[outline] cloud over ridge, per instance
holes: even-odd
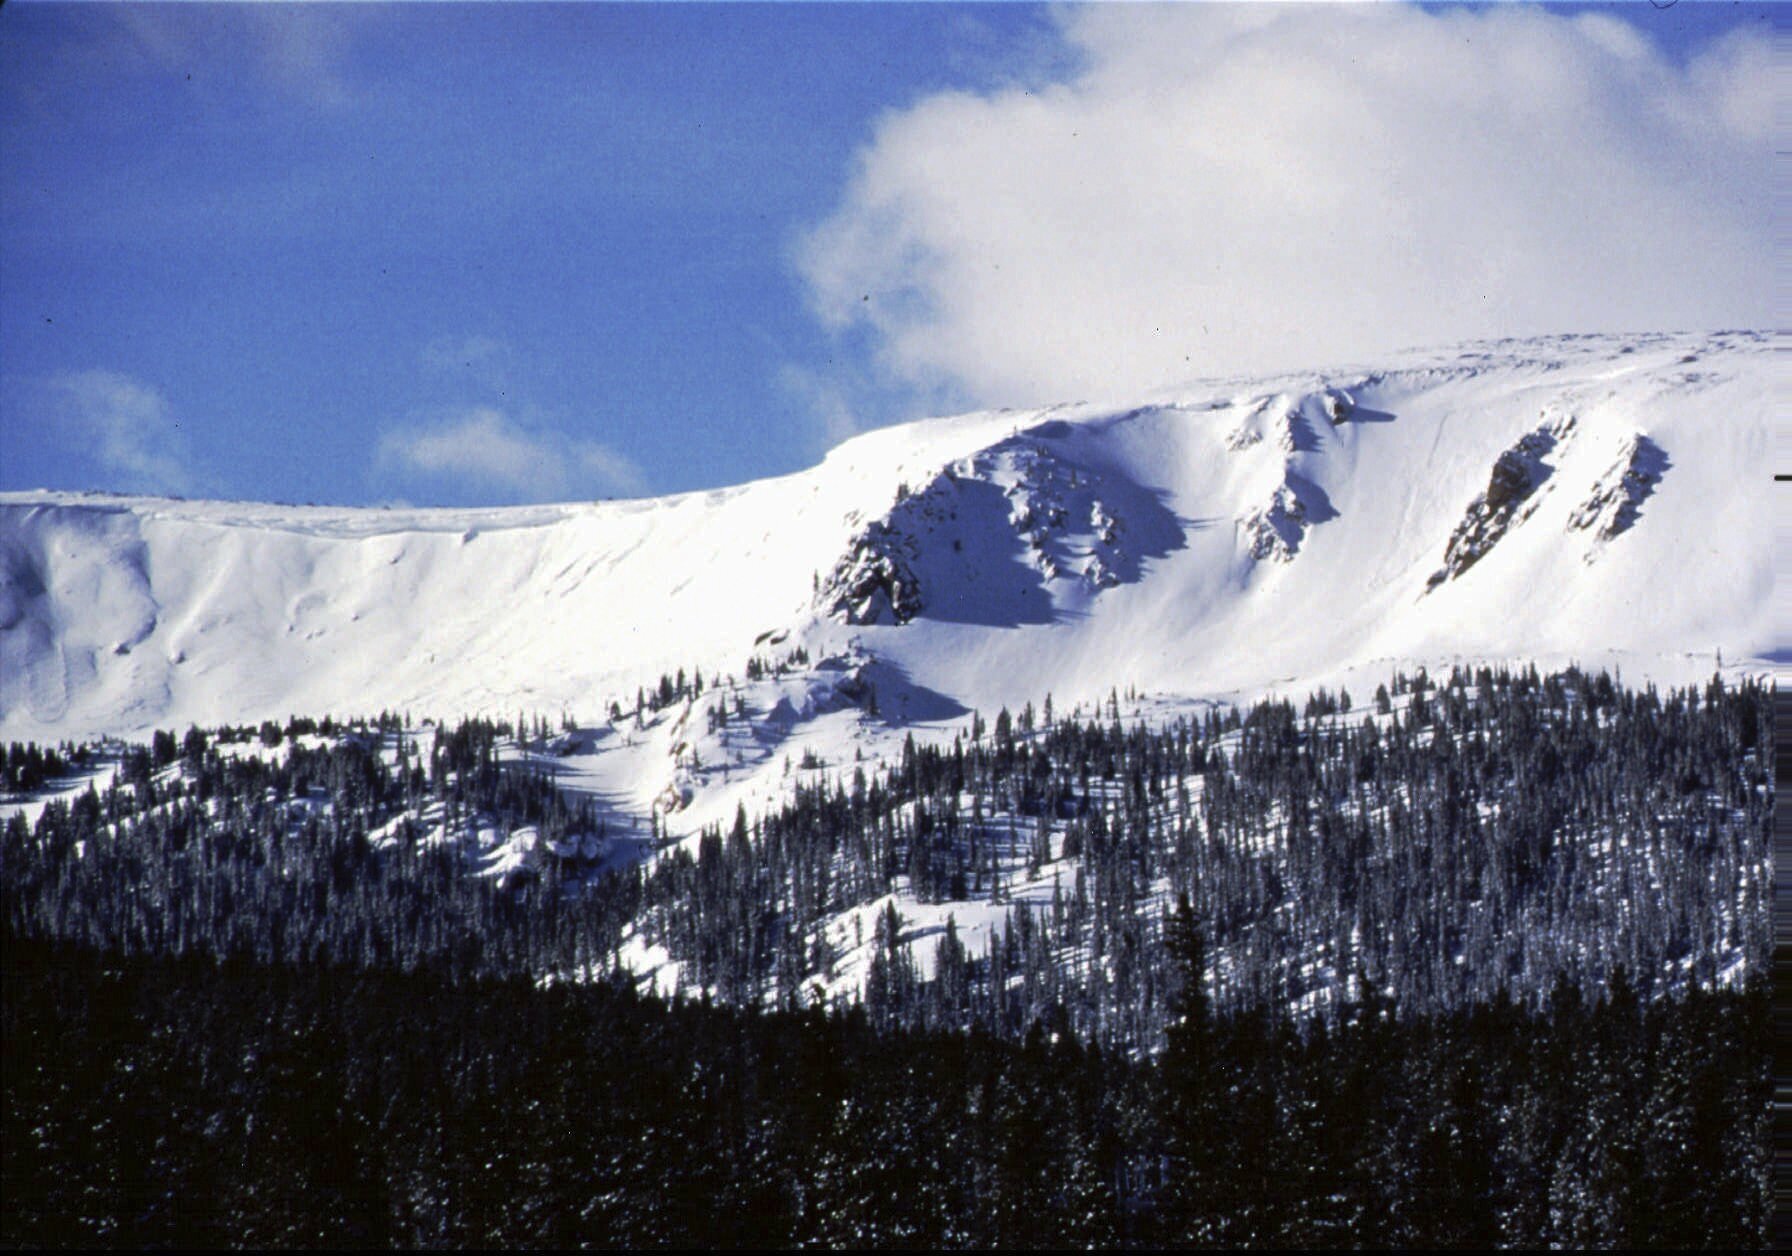
[[[439,480],[459,481],[502,490],[525,502],[566,498],[582,491],[634,496],[646,491],[640,470],[627,458],[601,443],[574,439],[557,432],[528,430],[494,407],[474,407],[435,423],[387,431],[380,442],[378,462],[382,468],[423,474]]]
[[[816,313],[842,333],[868,333],[887,374],[916,387],[954,386],[985,404],[1028,404],[1149,389],[1198,376],[1326,364],[1413,345],[1556,332],[1773,325],[1773,57],[1767,39],[1736,33],[1679,67],[1628,22],[1598,14],[1570,18],[1513,5],[1429,12],[1403,6],[1095,6],[1063,10],[1058,21],[1081,66],[1068,81],[987,93],[939,93],[883,118],[834,213],[799,241],[796,260]]]
[[[185,458],[186,445],[160,391],[120,372],[102,368],[62,374],[50,381],[54,417],[78,435],[80,448],[119,489],[138,492],[183,494],[192,491],[198,483]]]

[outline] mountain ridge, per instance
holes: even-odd
[[[1196,697],[1341,676],[1373,664],[1483,658],[1587,659],[1676,680],[1710,673],[1718,651],[1735,666],[1764,666],[1774,650],[1772,527],[1761,464],[1771,455],[1774,338],[1761,332],[1548,338],[1397,355],[1392,366],[1202,383],[1122,406],[1085,403],[920,421],[853,437],[806,471],[736,487],[631,501],[474,509],[293,507],[48,492],[0,494],[0,737],[144,733],[157,725],[256,721],[303,711],[598,712],[676,668],[737,675],[772,636],[814,655],[867,659],[968,710],[1058,695],[1092,699],[1117,684]],[[1550,430],[1551,449],[1527,452],[1520,499],[1494,505],[1502,460],[1529,434]],[[1475,556],[1465,564],[1451,539],[1468,526]]]

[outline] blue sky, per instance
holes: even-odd
[[[958,407],[1115,393],[1271,363],[1302,365],[1460,335],[1760,321],[1771,297],[1771,138],[1761,123],[1768,7],[1688,4],[1505,14],[1447,8],[1369,13],[1196,6],[1045,10],[1023,5],[12,5],[0,12],[0,488],[96,488],[294,501],[470,504],[684,491],[799,469],[855,429]],[[1460,92],[1488,65],[1513,91]],[[1445,307],[1410,295],[1435,288],[1476,294]]]

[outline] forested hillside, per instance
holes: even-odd
[[[4,1128],[0,1128],[1,1242],[29,1246],[925,1246],[1763,1246],[1769,1217],[1767,988],[1641,1002],[1624,979],[1594,1003],[1564,984],[1538,1012],[1503,1002],[1400,1020],[1370,1001],[1327,1030],[1265,1011],[1214,1019],[1185,1003],[1165,1056],[1151,1067],[1039,1030],[1017,1044],[986,1035],[872,1031],[863,1015],[755,1014],[641,999],[623,986],[554,987],[338,968],[117,956],[10,938],[4,956]]]
[[[6,747],[8,787],[52,792],[3,830],[6,1244],[1024,1245],[1067,1244],[1664,1246],[1765,1243],[1771,694],[1754,682],[1661,692],[1599,674],[1480,671],[1393,677],[1362,704],[1339,692],[1127,728],[1116,696],[1100,720],[1003,711],[947,745],[910,743],[892,766],[808,773],[778,810],[649,849],[541,770],[548,733],[481,721],[409,729],[397,717],[159,733],[145,746]],[[967,944],[957,914],[982,918],[987,948]]]
[[[1563,975],[1591,995],[1623,965],[1644,996],[1740,983],[1767,963],[1770,706],[1758,684],[1637,693],[1601,675],[1482,672],[1433,681],[1396,676],[1362,708],[1331,692],[1155,728],[1008,714],[945,747],[908,744],[899,766],[801,783],[778,811],[705,832],[637,865],[587,806],[502,750],[509,732],[482,721],[407,736],[394,721],[320,734],[274,727],[167,735],[125,752],[112,783],[9,821],[0,850],[8,931],[136,954],[201,954],[403,970],[444,963],[456,974],[579,981],[656,962],[685,990],[746,1007],[863,1003],[878,1027],[984,1028],[1014,1037],[1045,1021],[1112,1048],[1157,1050],[1174,984],[1163,925],[1171,904],[1186,895],[1211,945],[1204,978],[1219,1008],[1266,1006],[1326,1014],[1372,990],[1405,1014],[1435,1013],[1508,995],[1534,1007]],[[986,920],[987,948],[960,937],[958,914]]]

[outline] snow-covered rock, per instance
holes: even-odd
[[[1589,496],[1580,503],[1569,517],[1568,526],[1573,529],[1592,533],[1597,541],[1607,541],[1630,528],[1636,521],[1642,504],[1653,492],[1669,465],[1666,453],[1643,433],[1634,433],[1624,438],[1616,458],[1594,485]]]

